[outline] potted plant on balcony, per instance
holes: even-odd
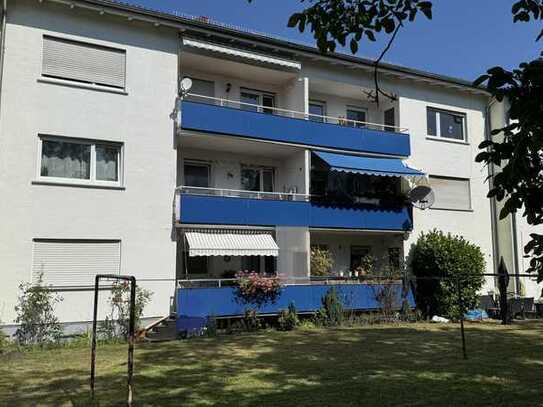
[[[248,306],[252,306],[259,308],[267,304],[271,304],[275,303],[281,293],[282,287],[279,276],[273,275],[266,275],[262,273],[258,273],[253,271],[242,271],[236,274],[238,281],[238,285],[235,294],[237,299]]]
[[[310,268],[310,272],[312,277],[325,277],[331,275],[331,270],[334,264],[334,260],[332,254],[328,249],[315,246],[311,248]]]

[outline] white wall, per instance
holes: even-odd
[[[300,227],[278,227],[276,229],[276,241],[279,247],[279,255],[277,263],[277,270],[279,274],[287,279],[290,277],[296,277],[298,280],[309,276],[310,252],[310,236],[308,228]]]
[[[399,91],[400,127],[408,127],[411,138],[412,154],[408,161],[410,165],[430,175],[470,179],[472,210],[466,211],[428,209],[424,211],[414,209],[414,230],[407,242],[406,253],[422,232],[437,229],[459,235],[476,244],[482,249],[486,262],[486,272],[493,273],[493,263],[492,236],[490,201],[486,196],[489,187],[485,180],[488,175],[488,169],[481,164],[475,162],[475,156],[479,153],[478,144],[485,139],[485,111],[487,98],[430,86],[402,85]],[[427,138],[426,109],[429,106],[466,114],[467,126],[467,143],[456,143],[431,139]],[[493,289],[493,281],[489,278],[482,292]]]
[[[175,184],[176,155],[173,146],[172,123],[168,116],[176,94],[177,64],[177,34],[165,28],[126,21],[68,7],[26,0],[9,1],[6,48],[0,124],[0,225],[0,263],[2,274],[0,289],[0,319],[7,323],[13,320],[18,284],[31,279],[32,240],[36,238],[121,239],[121,272],[141,278],[173,278],[175,271],[175,243],[172,239],[172,202]],[[38,173],[38,133],[120,142],[124,143],[125,189],[115,190],[34,184]],[[127,95],[39,82],[41,71],[42,35],[47,34],[126,49]],[[83,321],[91,319],[91,292],[63,293],[65,300],[57,309],[62,321]],[[146,311],[147,316],[161,316],[169,313],[169,301],[174,289],[174,282],[148,282],[140,284],[154,291],[153,301]]]

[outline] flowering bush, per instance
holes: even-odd
[[[267,275],[254,272],[243,271],[236,274],[239,284],[237,288],[236,296],[243,302],[247,304],[253,304],[259,307],[267,303],[274,303],[280,295],[282,287],[281,286],[279,276],[267,276]]]

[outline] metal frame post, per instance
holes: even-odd
[[[100,279],[113,280],[120,280],[129,281],[131,286],[130,293],[130,310],[129,319],[127,373],[127,403],[131,407],[133,399],[133,373],[135,334],[135,309],[136,287],[136,278],[132,276],[116,275],[100,274],[95,276],[94,297],[93,323],[92,328],[91,357],[90,382],[91,396],[93,400],[95,396],[96,355],[97,329],[98,299],[99,299],[99,285]]]

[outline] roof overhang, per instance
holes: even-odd
[[[110,14],[124,17],[130,21],[135,20],[145,21],[158,26],[162,25],[171,27],[183,32],[202,35],[208,38],[215,36],[227,41],[245,42],[254,46],[297,57],[305,56],[311,59],[320,59],[328,61],[336,65],[342,65],[365,70],[374,68],[374,61],[367,59],[336,53],[323,55],[317,48],[248,31],[244,31],[226,26],[222,26],[199,19],[176,15],[148,8],[110,0],[47,0],[47,1],[64,4],[72,8],[78,7],[89,10],[94,10],[102,14]],[[410,79],[415,81],[444,86],[446,88],[464,91],[482,96],[491,97],[490,93],[484,88],[474,86],[468,81],[387,63],[380,63],[380,72],[394,77]]]

